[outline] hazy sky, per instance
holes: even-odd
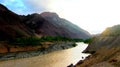
[[[93,34],[102,32],[106,27],[112,26],[118,24],[120,24],[120,0],[0,0],[0,4],[1,3],[5,5],[11,10],[19,14],[27,14],[36,13],[34,12],[40,13],[46,11],[56,12],[56,13],[60,15],[60,17],[62,17],[74,23],[75,24],[76,24],[82,28]]]

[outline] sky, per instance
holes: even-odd
[[[77,25],[83,29],[86,30],[92,34],[96,34],[100,33],[106,29],[104,28],[110,27],[114,25],[120,24],[120,0],[0,0],[0,3],[4,4],[7,7],[14,12],[18,14],[22,14],[22,15],[24,14],[25,15],[33,13],[39,13],[47,11],[54,12],[56,12],[59,16],[68,20]]]

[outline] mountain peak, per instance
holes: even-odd
[[[52,12],[44,12],[40,14],[42,17],[58,17],[58,15],[56,13]]]

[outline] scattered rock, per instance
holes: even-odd
[[[66,67],[74,67],[74,65],[72,64],[69,65],[69,66]]]
[[[113,62],[117,62],[117,60],[115,59],[113,59],[109,61],[110,63]]]
[[[78,65],[83,63],[83,60],[81,60],[76,64]]]

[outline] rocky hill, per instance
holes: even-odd
[[[0,4],[0,15],[1,13],[0,18],[0,40],[9,40],[19,37],[23,37],[36,36],[40,37],[38,36],[59,36],[71,38],[77,38],[86,39],[90,37],[91,35],[86,31],[82,29],[68,21],[59,17],[56,13],[46,12],[39,14],[33,14],[25,16],[21,15],[18,15],[8,9],[4,6]]]
[[[84,60],[85,61],[80,61],[77,65],[76,67],[119,67],[120,65],[120,25],[115,25],[115,26],[107,28],[104,32],[103,30],[103,33],[98,36],[94,37],[93,41],[89,45],[84,52],[88,53],[92,53],[92,55],[91,55]]]
[[[119,44],[120,40],[120,25],[115,25],[115,26],[107,28],[106,30],[102,32],[99,36],[95,37],[94,38],[93,42],[90,44],[89,45],[85,51],[83,52],[94,52],[100,48],[104,46],[107,47],[107,48],[120,46],[120,42]]]

